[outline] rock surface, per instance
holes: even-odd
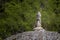
[[[60,40],[60,34],[56,32],[44,31],[45,32],[39,31],[29,31],[31,32],[26,32],[15,34],[17,35],[12,35],[12,36],[5,39],[6,40]]]

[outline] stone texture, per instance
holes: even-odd
[[[12,36],[5,39],[3,40],[60,40],[60,34],[56,32],[44,31],[45,32],[39,31],[29,31],[31,32],[26,32],[15,34],[17,35],[12,35]]]

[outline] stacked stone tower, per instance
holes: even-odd
[[[43,30],[43,28],[41,26],[41,13],[39,12],[38,11],[37,16],[36,20],[37,20],[35,25],[37,26],[33,29],[35,30]]]

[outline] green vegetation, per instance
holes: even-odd
[[[51,0],[45,1],[43,0],[42,2],[44,5],[44,8],[41,9],[43,9],[42,12],[42,25],[46,30],[55,31],[59,31],[60,29],[60,5],[59,7],[60,3],[60,0]],[[45,2],[46,3],[44,3],[44,2]]]
[[[59,31],[60,29],[60,0],[4,0],[6,1],[2,0],[0,2],[0,40],[2,40],[7,37],[17,33],[20,33],[25,31],[29,31],[33,30],[36,19],[36,15],[39,10],[42,14],[42,26],[45,30],[54,31]]]

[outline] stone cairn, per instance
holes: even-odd
[[[43,30],[43,28],[41,26],[41,13],[39,11],[37,15],[37,20],[35,25],[37,26],[33,29],[36,30]]]
[[[57,32],[52,32],[44,30],[41,26],[41,13],[39,12],[38,11],[37,17],[36,21],[37,20],[35,25],[36,25],[34,29],[33,28],[34,31],[25,32],[16,34],[17,35],[13,35],[3,40],[60,40],[60,34]]]

